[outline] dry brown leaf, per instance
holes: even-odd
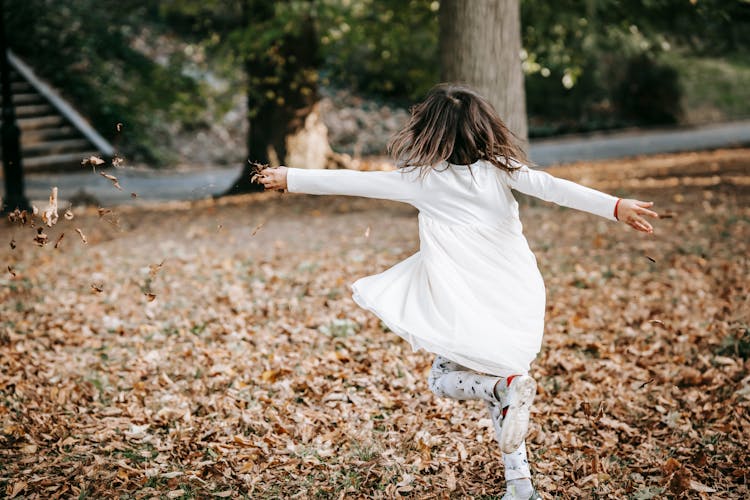
[[[82,166],[90,166],[92,167],[94,171],[96,171],[96,167],[101,165],[105,163],[100,157],[96,156],[89,156],[91,157],[84,158],[81,162]]]
[[[17,275],[16,274],[10,265],[8,265],[7,268],[9,273],[13,279],[16,278]]]
[[[251,234],[251,236],[255,236],[258,231],[264,226],[264,223],[259,223],[254,229]]]
[[[34,242],[39,246],[45,246],[48,240],[48,236],[43,232],[43,228],[39,227],[37,229],[37,233],[34,238]]]
[[[165,260],[163,260],[158,264],[150,264],[149,267],[149,278],[154,279],[159,271],[161,270],[164,264]]]
[[[64,214],[64,218],[67,220],[71,220],[75,217],[74,216],[73,212],[69,209],[67,209]]]
[[[57,249],[59,248],[64,237],[65,232],[61,232],[55,243],[54,248]]]
[[[123,189],[120,185],[118,179],[114,176],[110,174],[108,174],[104,172],[99,172],[101,176],[105,177],[113,183],[114,187],[118,189],[119,190],[123,190]]]
[[[97,293],[99,293],[103,292],[103,284],[99,284],[93,283],[90,285],[92,290]]]
[[[86,237],[80,228],[75,228],[75,230],[79,235],[81,239],[81,241],[85,244],[87,244],[87,239]]]
[[[153,302],[157,297],[156,294],[148,292],[144,293],[144,294],[149,302]]]
[[[48,227],[51,227],[58,222],[58,188],[53,186],[49,199],[49,204],[42,214],[42,221],[47,224]]]

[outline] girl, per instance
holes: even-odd
[[[622,220],[641,232],[654,232],[644,216],[659,217],[648,208],[654,203],[617,198],[527,167],[524,155],[490,104],[474,91],[464,86],[444,83],[432,89],[424,102],[414,108],[409,123],[388,145],[400,168],[387,172],[364,172],[349,170],[311,170],[281,167],[264,169],[259,177],[265,188],[320,195],[346,195],[395,200],[411,204],[419,210],[420,251],[382,273],[360,279],[352,285],[354,301],[378,316],[391,330],[409,342],[414,350],[422,348],[436,355],[428,381],[430,389],[438,395],[463,400],[486,400],[503,456],[507,486],[505,500],[539,498],[532,486],[524,439],[528,428],[530,408],[537,386],[527,373],[541,346],[545,308],[545,289],[537,264],[522,231],[517,204],[510,189],[614,220]]]

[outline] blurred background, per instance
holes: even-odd
[[[289,161],[279,150],[276,159],[247,151],[257,142],[273,142],[275,131],[312,113],[315,119],[305,125],[325,143],[325,166],[351,166],[354,159],[384,156],[387,140],[408,118],[408,108],[440,80],[439,0],[310,0],[306,1],[92,0],[4,1],[7,43],[17,58],[83,117],[126,165],[154,169],[199,168],[243,165],[248,157],[270,163]],[[746,0],[521,0],[521,57],[530,140],[591,132],[664,126],[692,126],[750,118],[750,3]],[[80,171],[81,158],[103,151],[85,138],[49,103],[33,96],[35,90],[13,71],[17,110],[26,172]],[[247,124],[254,118],[262,124],[264,137],[250,137]]]

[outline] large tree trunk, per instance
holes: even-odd
[[[441,77],[443,81],[461,82],[469,84],[489,100],[511,131],[525,144],[527,137],[527,125],[523,74],[521,64],[520,6],[518,0],[441,0],[439,16],[440,38]]]
[[[318,110],[317,74],[318,60],[317,34],[312,17],[306,16],[300,19],[300,28],[281,37],[263,54],[248,54],[245,61],[245,71],[247,76],[248,152],[248,161],[277,166],[281,164],[304,168],[325,168],[338,165],[344,160],[331,150],[328,140],[327,129],[320,118]],[[244,3],[243,15],[254,20],[268,20],[274,16],[274,3],[261,0],[251,0]],[[263,190],[262,184],[250,182],[254,167],[248,163],[240,176],[224,194],[232,194]]]

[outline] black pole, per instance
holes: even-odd
[[[30,204],[24,193],[24,186],[23,173],[20,150],[20,130],[16,122],[10,78],[10,68],[7,55],[7,47],[5,33],[5,17],[4,0],[0,0],[0,66],[2,89],[2,126],[0,126],[0,134],[2,138],[3,174],[5,182],[5,196],[0,207],[0,212],[7,213],[18,208],[22,210],[30,210]]]

